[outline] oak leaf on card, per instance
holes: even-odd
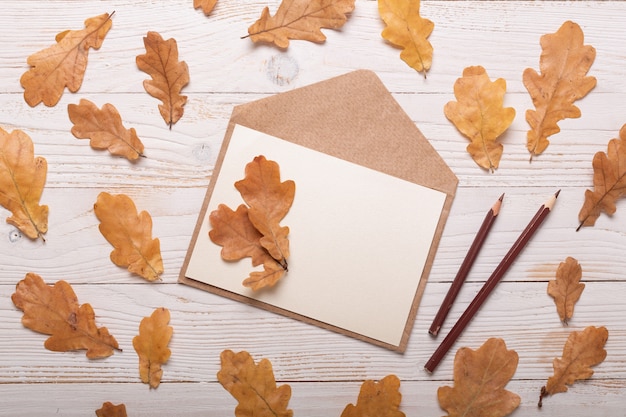
[[[149,213],[145,211],[139,213],[132,199],[124,194],[112,195],[102,191],[98,196],[93,210],[100,222],[99,229],[102,234],[114,248],[110,255],[111,260],[116,266],[127,267],[130,272],[136,274],[149,281],[156,281],[163,271],[163,263],[160,250],[160,242],[158,238],[152,238],[152,219]]]
[[[454,85],[454,93],[457,100],[448,102],[444,107],[444,112],[446,116],[471,142],[466,149],[479,166],[492,172],[498,168],[504,146],[496,140],[508,129],[515,117],[515,109],[511,107],[504,108],[503,104],[506,87],[506,81],[500,78],[493,82],[489,78],[484,68],[480,66],[472,66],[464,69],[462,78],[457,79]]]
[[[398,377],[394,375],[388,375],[378,382],[367,380],[362,384],[356,405],[348,404],[342,412],[341,417],[362,417],[366,416],[379,417],[405,417],[405,414],[399,410],[402,396],[399,390],[400,385],[400,381]]]
[[[574,306],[579,299],[586,285],[579,282],[582,277],[582,269],[577,260],[571,257],[567,257],[565,261],[560,263],[556,273],[556,279],[549,281],[547,291],[550,296],[553,297],[557,308],[557,312],[562,322],[567,325],[569,319],[573,316]]]
[[[100,409],[95,412],[97,417],[127,417],[126,409],[124,404],[120,404],[116,405],[110,402],[105,402]]]
[[[10,133],[0,127],[0,204],[13,214],[5,220],[31,239],[43,238],[48,229],[48,206],[39,204],[46,180],[47,172],[47,162],[44,157],[34,157],[34,146],[30,137],[21,130],[14,130]]]
[[[420,0],[378,0],[378,9],[380,17],[386,25],[382,32],[381,36],[392,44],[402,49],[400,56],[409,66],[419,72],[423,73],[426,78],[426,72],[431,68],[433,56],[433,45],[427,40],[434,28],[434,22],[420,15]]]
[[[504,389],[516,371],[518,363],[518,354],[513,350],[508,350],[504,341],[499,338],[490,338],[482,346],[475,350],[465,347],[459,349],[455,355],[454,364],[454,387],[443,386],[438,389],[437,393],[440,406],[447,411],[449,417],[501,417],[511,414],[519,405],[521,400],[519,395]]]
[[[160,384],[163,372],[162,367],[170,358],[171,351],[168,347],[173,331],[172,327],[168,325],[170,318],[170,314],[168,309],[162,307],[154,310],[150,317],[145,317],[141,320],[139,328],[139,334],[132,339],[133,346],[139,357],[139,371],[142,382],[148,384],[152,388],[157,388]]]
[[[107,149],[111,154],[122,156],[130,160],[135,160],[143,156],[144,146],[137,134],[134,128],[128,129],[124,127],[120,114],[112,104],[108,103],[104,104],[100,110],[93,102],[82,98],[78,104],[68,104],[68,114],[70,119],[74,125],[71,130],[72,134],[79,139],[90,139],[90,146],[95,149]]]
[[[59,33],[55,39],[57,43],[28,57],[27,63],[31,68],[23,74],[19,81],[24,89],[24,99],[32,108],[42,102],[47,106],[53,106],[57,104],[63,93],[65,87],[73,93],[77,92],[81,86],[87,65],[89,49],[99,49],[112,25],[111,14],[107,13],[84,20],[85,28],[80,30],[69,30]]]
[[[235,417],[246,417],[250,416],[261,417],[293,417],[293,411],[287,408],[291,395],[291,387],[286,384],[277,387],[271,363],[268,359],[261,359],[257,365],[247,351],[236,353],[230,350],[224,350],[220,355],[221,367],[216,377],[220,383],[238,402],[235,412]]]
[[[274,16],[270,15],[269,6],[264,8],[260,18],[248,28],[248,37],[254,42],[261,42],[273,44],[282,49],[289,47],[289,40],[305,40],[320,43],[326,41],[326,36],[321,32],[321,28],[337,29],[343,26],[348,18],[348,14],[354,10],[356,0],[282,0]]]
[[[53,285],[47,285],[40,276],[34,273],[29,273],[16,285],[16,290],[11,298],[16,307],[24,312],[22,319],[22,324],[29,329],[50,336],[43,344],[48,350],[64,352],[78,350],[86,350],[86,356],[90,359],[103,358],[112,355],[119,347],[118,343],[105,327],[97,327],[95,321],[95,314],[90,304],[79,305],[77,297],[70,284],[62,280],[57,282]]]
[[[179,61],[177,42],[172,38],[164,40],[158,32],[149,31],[143,39],[146,53],[136,57],[136,63],[139,69],[151,76],[151,80],[144,80],[143,85],[147,93],[163,102],[158,106],[161,116],[170,128],[182,117],[187,100],[187,96],[181,94],[181,90],[190,82],[188,65],[183,61]]]
[[[217,2],[217,0],[193,0],[194,8],[195,9],[201,8],[204,14],[208,16],[213,10]]]
[[[594,372],[590,367],[600,364],[606,357],[607,353],[604,347],[609,335],[608,330],[604,327],[587,326],[583,331],[575,331],[570,334],[564,346],[561,358],[555,358],[553,362],[554,374],[548,379],[547,383],[541,390],[538,406],[542,407],[543,398],[550,395],[568,391],[567,385],[571,385],[578,380],[584,380],[590,378]]]
[[[594,190],[585,190],[585,199],[578,216],[580,224],[578,230],[583,226],[593,226],[603,210],[607,215],[613,215],[616,211],[616,203],[618,199],[626,196],[626,124],[620,129],[619,138],[611,139],[608,144],[607,152],[598,152],[594,155],[592,163],[593,169],[593,178]]]
[[[595,48],[589,45],[584,45],[584,35],[579,25],[571,21],[566,21],[556,33],[543,35],[540,40],[542,51],[540,59],[540,75],[533,68],[527,68],[523,73],[523,82],[532,99],[535,110],[529,109],[526,113],[526,119],[531,128],[527,133],[527,148],[531,154],[531,158],[542,153],[550,143],[548,137],[559,132],[558,122],[566,118],[577,118],[581,116],[581,111],[573,102],[587,95],[596,85],[596,77],[585,76],[595,60],[596,52]]]

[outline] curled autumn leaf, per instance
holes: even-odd
[[[117,109],[111,104],[105,103],[100,110],[95,104],[90,101],[85,99],[81,99],[79,104],[68,104],[68,111],[69,117],[74,125],[71,130],[72,134],[79,139],[90,139],[90,146],[95,149],[108,149],[111,154],[123,156],[130,160],[135,160],[143,156],[144,146],[138,137],[134,128],[127,129],[123,126],[121,117]]]
[[[386,26],[382,32],[381,36],[392,44],[402,49],[400,56],[409,66],[419,72],[423,72],[425,77],[432,64],[433,54],[433,48],[428,39],[434,28],[434,23],[430,20],[420,16],[420,0],[378,0],[378,8],[379,14]]]
[[[150,214],[145,211],[138,213],[135,204],[128,196],[123,194],[113,195],[102,191],[98,196],[93,210],[100,222],[99,229],[102,234],[114,248],[110,255],[111,261],[117,266],[128,267],[129,271],[138,275],[149,281],[155,281],[163,271],[163,263],[160,250],[160,242],[158,238],[152,239],[152,220]]]
[[[110,402],[105,402],[100,409],[95,412],[97,417],[127,417],[126,409],[124,404],[115,405]]]
[[[280,48],[288,48],[290,39],[317,42],[325,42],[326,36],[321,32],[321,28],[337,29],[343,26],[347,20],[347,15],[353,11],[355,0],[283,0],[274,16],[270,16],[269,7],[264,8],[260,17],[248,30],[248,36],[254,42],[263,42],[273,44]]]
[[[356,405],[351,404],[347,405],[340,417],[361,417],[365,416],[380,417],[405,417],[405,414],[399,410],[402,396],[399,391],[400,381],[396,375],[389,375],[377,382],[370,380],[366,381],[362,384]]]
[[[183,61],[179,61],[177,44],[175,39],[164,40],[159,33],[151,31],[143,38],[146,54],[137,56],[136,61],[138,68],[151,76],[152,80],[144,80],[143,85],[147,93],[161,101],[159,109],[161,115],[170,128],[182,117],[187,99],[187,96],[179,94],[183,87],[189,83],[189,72],[187,64]]]
[[[455,81],[454,92],[457,101],[449,101],[444,107],[445,116],[472,142],[466,147],[468,152],[479,166],[492,172],[498,168],[504,146],[496,140],[511,124],[515,116],[515,109],[503,107],[504,95],[506,91],[506,81],[501,78],[491,82],[484,68],[480,66],[464,68],[463,77]]]
[[[609,140],[607,152],[597,152],[594,156],[592,163],[594,173],[593,177],[594,191],[586,190],[584,202],[578,216],[580,223],[577,230],[584,226],[593,226],[603,210],[607,215],[613,215],[616,211],[616,201],[620,198],[626,196],[626,123],[620,128],[619,138]]]
[[[141,320],[139,331],[139,335],[133,338],[133,346],[139,357],[139,367],[140,377],[143,383],[149,384],[150,388],[157,388],[160,384],[163,372],[162,367],[169,359],[171,352],[168,345],[173,333],[172,327],[168,325],[170,317],[169,311],[162,307],[155,310],[150,317],[146,317]]]
[[[501,338],[489,338],[479,349],[475,350],[465,347],[458,350],[454,360],[454,387],[443,386],[439,388],[437,393],[440,406],[447,411],[449,417],[503,417],[513,412],[520,405],[520,397],[516,394],[503,389],[516,372],[518,361],[518,354],[513,350],[507,350],[505,343]]]
[[[27,63],[31,68],[21,76],[20,82],[24,90],[24,98],[27,104],[33,107],[42,102],[47,106],[55,106],[61,97],[65,86],[73,93],[78,91],[82,83],[88,60],[89,48],[99,49],[103,42],[105,37],[112,25],[111,14],[105,13],[85,20],[85,28],[80,30],[70,30],[59,33],[56,37],[57,43],[28,57]]]
[[[548,137],[559,132],[558,121],[567,118],[578,118],[581,114],[580,109],[572,103],[586,95],[596,86],[596,78],[586,75],[594,61],[596,53],[595,48],[589,45],[584,45],[584,35],[579,25],[567,20],[556,33],[543,35],[540,40],[542,51],[540,59],[540,75],[533,68],[527,68],[523,74],[523,82],[533,101],[536,110],[527,110],[526,119],[531,128],[527,133],[527,148],[532,156],[542,153],[549,144]]]
[[[277,387],[270,360],[262,359],[257,365],[248,352],[242,351],[236,354],[230,350],[226,350],[221,353],[221,367],[217,375],[218,380],[221,384],[238,402],[235,412],[235,417],[246,417],[250,416],[261,417],[293,417],[293,410],[287,409],[291,394],[291,388],[287,384]]]
[[[10,224],[14,226],[31,239],[43,238],[48,229],[48,206],[39,204],[46,180],[47,172],[47,161],[42,157],[34,157],[34,146],[30,137],[22,131],[16,130],[9,133],[0,127],[0,204],[13,214],[5,220]]]
[[[554,374],[548,380],[546,386],[542,387],[538,405],[538,407],[542,407],[542,401],[546,396],[568,391],[567,385],[571,385],[576,381],[590,378],[594,372],[591,367],[600,364],[606,357],[607,353],[604,347],[608,338],[608,330],[604,327],[598,327],[590,326],[581,331],[575,331],[570,334],[565,344],[561,358],[555,358],[553,362]]]
[[[66,281],[58,281],[52,286],[47,285],[39,275],[29,272],[16,286],[16,291],[11,298],[16,307],[23,311],[22,324],[31,330],[51,336],[45,341],[44,346],[49,350],[62,352],[78,350],[86,350],[86,356],[90,359],[103,358],[112,355],[119,347],[118,343],[105,327],[98,328],[95,323],[95,314],[90,304],[79,305],[77,297],[72,288]]]
[[[573,316],[574,306],[580,297],[586,285],[580,282],[582,275],[582,268],[576,259],[569,257],[564,262],[560,263],[556,273],[556,279],[549,281],[547,291],[550,296],[553,297],[557,308],[557,312],[562,322],[567,324],[569,319]]]
[[[194,8],[196,9],[201,8],[204,14],[208,16],[213,10],[217,2],[217,0],[194,0]]]

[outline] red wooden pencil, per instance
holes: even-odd
[[[560,189],[545,203],[542,205],[499,264],[456,323],[425,365],[427,371],[432,373],[479,309],[502,278],[508,269],[551,211],[559,194]]]
[[[471,268],[500,210],[504,195],[503,193],[500,197],[490,209],[486,215],[468,251],[466,256],[457,273],[429,329],[429,333],[434,336],[437,336]]]

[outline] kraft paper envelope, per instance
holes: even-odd
[[[405,351],[417,311],[456,190],[458,179],[372,71],[360,70],[321,82],[238,106],[234,108],[181,273],[179,282],[328,329],[399,352]],[[219,255],[220,247],[210,241],[208,215],[222,202],[234,210],[242,201],[233,184],[244,176],[245,164],[260,154],[279,163],[282,181],[290,179],[296,182],[295,202],[281,224],[289,226],[290,251],[289,270],[275,286],[253,292],[240,283],[254,270],[248,258],[235,262],[224,262]]]

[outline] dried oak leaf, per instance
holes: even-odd
[[[567,257],[565,261],[559,264],[556,274],[556,279],[549,281],[547,291],[550,296],[553,297],[557,308],[557,312],[562,322],[566,325],[573,314],[574,310],[574,306],[580,297],[586,285],[580,282],[582,275],[582,269],[577,260],[571,257]]]
[[[124,404],[115,405],[110,402],[105,402],[100,409],[95,412],[97,417],[127,417],[126,409]]]
[[[31,330],[51,336],[45,341],[44,346],[51,351],[61,351],[86,350],[86,356],[90,359],[103,358],[112,355],[119,347],[118,343],[105,327],[98,328],[95,323],[95,314],[90,304],[79,305],[77,297],[69,283],[61,280],[57,282],[52,286],[47,285],[39,275],[29,272],[16,286],[16,291],[11,298],[16,307],[23,311],[22,324]]]
[[[542,401],[544,397],[558,393],[567,391],[567,385],[571,385],[576,381],[590,378],[594,372],[591,367],[601,363],[606,357],[607,353],[604,347],[608,338],[608,330],[604,327],[598,327],[590,326],[581,331],[575,331],[570,334],[565,344],[561,358],[555,358],[553,362],[554,374],[548,380],[546,386],[542,387],[539,400],[538,406],[542,408]]]
[[[567,118],[578,118],[581,114],[580,109],[572,103],[586,95],[596,86],[596,78],[591,76],[585,76],[593,63],[596,53],[595,48],[589,45],[584,45],[584,35],[579,25],[567,20],[556,33],[543,35],[540,40],[542,51],[540,59],[540,76],[534,69],[528,68],[523,72],[523,82],[533,101],[536,110],[527,110],[526,119],[531,128],[527,133],[527,148],[533,156],[542,153],[549,144],[548,137],[559,132],[558,121]]]
[[[430,20],[420,16],[420,0],[378,0],[378,13],[386,25],[382,32],[381,36],[394,45],[403,49],[400,56],[409,66],[419,72],[423,72],[425,77],[432,64],[433,48],[428,39],[434,28],[434,23]]]
[[[367,416],[378,417],[405,417],[405,414],[399,410],[402,396],[399,391],[400,381],[396,375],[389,375],[378,382],[370,380],[366,381],[362,384],[356,405],[348,404],[341,414],[341,417],[363,417]]]
[[[160,242],[158,238],[152,239],[152,220],[150,214],[145,211],[138,213],[135,205],[131,198],[124,194],[112,195],[102,191],[98,196],[93,210],[100,222],[99,229],[102,234],[114,248],[110,255],[111,260],[116,266],[127,267],[130,272],[138,275],[149,281],[155,281],[163,271],[163,263],[160,250]]]
[[[288,48],[290,39],[311,41],[320,43],[325,41],[326,37],[321,31],[322,28],[337,29],[343,26],[347,20],[347,15],[354,10],[355,0],[283,0],[274,16],[271,16],[267,5],[263,10],[260,18],[248,28],[249,37],[254,42],[263,42],[273,44],[280,48]]]
[[[144,80],[143,85],[146,92],[163,103],[158,106],[161,115],[170,128],[182,117],[187,99],[188,97],[180,94],[183,87],[189,83],[189,72],[187,64],[183,61],[179,61],[177,44],[174,38],[165,41],[158,32],[148,31],[147,36],[143,38],[146,54],[137,56],[136,61],[138,68],[151,76],[152,80]]]
[[[490,338],[476,351],[466,347],[459,349],[456,354],[454,362],[454,387],[443,386],[439,388],[437,393],[440,406],[447,411],[449,417],[498,417],[505,416],[513,412],[520,405],[520,396],[504,389],[509,380],[514,376],[518,362],[518,354],[513,350],[507,350],[505,343],[501,338]]]
[[[34,146],[30,137],[22,131],[16,130],[9,133],[0,127],[0,204],[12,213],[5,221],[14,226],[31,239],[43,238],[48,229],[48,206],[39,204],[46,180],[47,170],[47,161],[42,157],[34,157]]]
[[[80,30],[69,30],[59,33],[55,39],[57,43],[28,57],[27,64],[32,67],[22,75],[20,82],[24,90],[24,100],[32,107],[42,102],[47,106],[53,106],[57,104],[66,86],[73,93],[77,92],[82,83],[87,64],[89,48],[99,49],[103,42],[105,37],[112,25],[111,14],[107,13],[84,20],[85,28]]]
[[[609,140],[607,153],[601,152],[597,152],[594,156],[592,163],[594,174],[593,178],[594,190],[586,190],[584,202],[578,216],[580,224],[577,230],[584,226],[593,226],[603,210],[608,216],[616,213],[616,201],[620,198],[626,196],[626,123],[620,130],[618,139]]]
[[[85,99],[81,99],[79,104],[68,104],[68,111],[69,117],[74,125],[71,130],[72,134],[79,139],[90,139],[90,146],[95,149],[108,149],[111,154],[125,157],[130,160],[135,160],[143,156],[144,146],[138,137],[134,128],[127,129],[123,126],[121,117],[117,109],[111,104],[105,103],[100,110],[95,104],[90,101]]]
[[[201,8],[204,13],[204,14],[208,16],[213,10],[217,2],[217,0],[194,0],[194,9],[196,9]]]
[[[287,409],[291,394],[291,388],[287,384],[277,387],[270,360],[261,359],[257,365],[248,352],[242,351],[236,354],[230,350],[225,350],[220,354],[221,368],[217,375],[218,380],[221,384],[238,402],[234,416],[241,417],[253,416],[258,417],[293,417],[293,410]]]
[[[457,100],[448,102],[444,107],[445,116],[472,142],[466,147],[468,152],[479,166],[492,172],[498,168],[503,149],[503,144],[497,142],[498,137],[511,125],[515,116],[515,108],[503,107],[504,95],[506,91],[506,81],[501,78],[491,82],[484,68],[480,66],[472,66],[464,69],[462,78],[457,79],[454,86],[454,93]]]
[[[149,384],[150,388],[157,388],[160,384],[163,372],[162,367],[168,360],[171,354],[168,344],[172,336],[173,330],[171,326],[168,326],[170,315],[169,310],[162,307],[154,310],[150,317],[146,317],[141,320],[139,331],[139,335],[133,338],[133,346],[139,357],[139,367],[140,377],[143,383]]]

